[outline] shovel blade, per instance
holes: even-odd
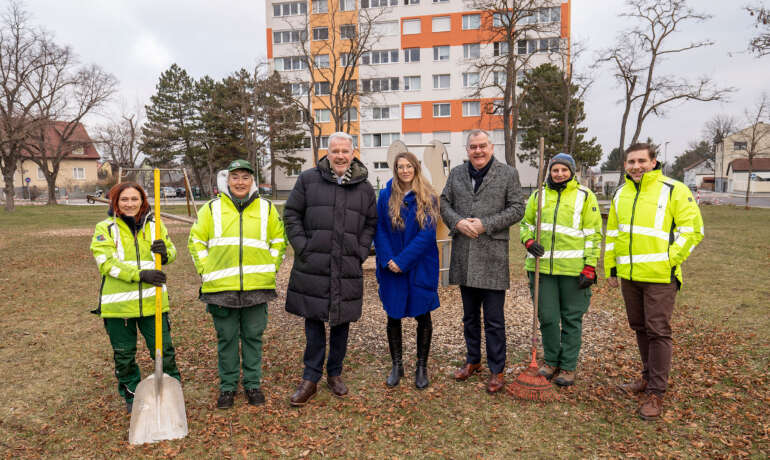
[[[142,380],[136,388],[129,430],[129,444],[153,443],[158,441],[182,438],[186,436],[188,432],[184,400],[180,382],[167,374],[163,374],[160,385],[156,384],[156,375],[153,374]]]

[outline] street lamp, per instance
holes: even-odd
[[[667,149],[670,142],[671,141],[665,141],[664,148],[664,162],[663,169],[665,169],[668,165]],[[665,171],[662,172],[665,174]]]

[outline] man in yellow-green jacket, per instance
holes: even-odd
[[[284,255],[286,244],[283,223],[276,208],[269,200],[259,197],[254,179],[254,169],[247,160],[235,160],[218,177],[219,196],[203,205],[191,230],[188,247],[202,282],[199,299],[207,304],[207,311],[211,314],[218,338],[218,368],[220,379],[220,392],[216,407],[223,409],[232,407],[241,371],[239,351],[239,340],[241,345],[243,377],[243,386],[249,405],[260,405],[266,401],[261,388],[262,338],[267,322],[267,302],[276,297],[276,276]]]
[[[656,161],[654,151],[649,144],[633,144],[626,150],[624,164],[626,179],[613,196],[608,217],[604,265],[610,286],[617,287],[619,278],[630,326],[635,331],[643,368],[641,379],[619,386],[628,395],[644,394],[638,413],[644,420],[654,420],[660,416],[671,364],[672,344],[670,322],[674,307],[676,294],[682,283],[681,265],[704,236],[702,217],[689,189],[682,183],[664,176],[661,171],[661,164]]]
[[[525,267],[529,275],[530,289],[534,295],[535,257],[541,257],[538,311],[544,351],[544,361],[539,373],[560,386],[574,385],[578,358],[582,340],[582,317],[589,307],[591,295],[591,287],[596,281],[595,269],[600,253],[602,223],[596,197],[588,188],[579,184],[574,176],[576,166],[574,160],[569,154],[559,153],[551,159],[548,166],[546,182],[543,189],[541,232],[541,244],[536,242],[536,223],[538,190],[530,196],[520,230],[521,241],[528,251]]]

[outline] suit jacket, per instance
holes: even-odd
[[[483,180],[477,192],[474,192],[467,161],[453,168],[450,173],[440,199],[441,216],[450,230],[452,242],[449,283],[472,287],[499,290],[506,290],[509,286],[509,227],[522,219],[525,208],[525,200],[522,194],[517,171],[509,165],[495,160]],[[471,217],[480,218],[486,231],[475,239],[469,238],[455,229],[460,220]]]

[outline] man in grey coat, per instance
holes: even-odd
[[[480,370],[481,314],[482,308],[486,339],[487,361],[491,373],[486,390],[492,394],[502,389],[504,382],[503,374],[506,358],[506,345],[504,311],[505,291],[509,286],[509,228],[523,217],[525,205],[516,169],[494,159],[493,146],[487,131],[474,130],[469,133],[466,144],[468,160],[451,170],[440,200],[442,218],[450,230],[452,242],[449,283],[459,285],[463,304],[464,335],[467,348],[466,364],[454,373],[455,380],[463,381]]]

